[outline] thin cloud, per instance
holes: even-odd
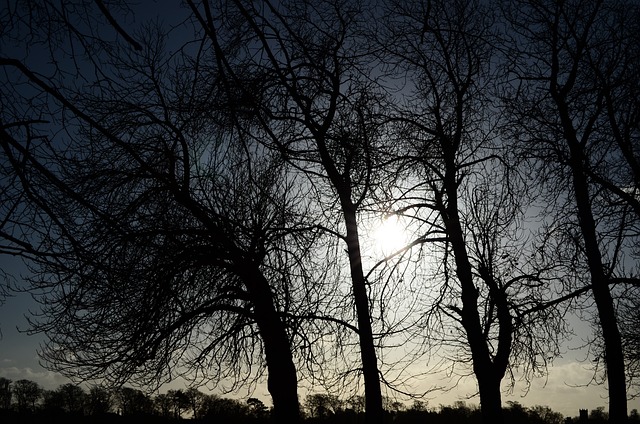
[[[23,368],[13,367],[2,367],[0,370],[0,377],[4,377],[12,380],[13,381],[24,379],[30,380],[35,382],[45,389],[51,390],[55,389],[61,385],[69,382],[70,380],[60,374],[50,371],[44,370],[40,371],[36,371],[28,367]]]

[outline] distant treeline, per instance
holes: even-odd
[[[94,385],[87,390],[72,383],[63,384],[54,390],[45,390],[33,381],[24,379],[15,381],[0,377],[0,422],[51,422],[55,419],[67,423],[166,423],[187,420],[191,422],[239,424],[269,422],[271,410],[258,398],[250,398],[245,401],[204,393],[194,388],[172,390],[151,396],[140,390],[128,387],[113,389]],[[435,424],[481,423],[480,409],[458,401],[451,406],[428,407],[426,402],[416,401],[410,406],[386,398],[387,422],[402,424],[426,423]],[[305,423],[357,424],[364,422],[364,397],[358,396],[345,400],[329,394],[313,394],[306,396],[302,404]],[[579,417],[565,417],[545,406],[524,407],[517,402],[508,402],[505,408],[506,423],[530,424],[560,424],[581,422]],[[608,418],[603,407],[588,412],[588,423],[606,422]],[[631,412],[631,422],[640,422],[640,416],[637,410]]]

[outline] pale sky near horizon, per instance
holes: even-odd
[[[583,343],[581,338],[587,334],[579,335],[565,346],[563,356],[555,360],[546,378],[534,379],[529,390],[525,395],[526,384],[518,380],[512,394],[503,394],[503,402],[506,407],[509,401],[518,402],[525,406],[543,405],[570,417],[578,416],[578,409],[585,408],[591,410],[601,406],[608,410],[606,386],[593,384],[586,386],[593,377],[584,350],[579,348]],[[20,379],[28,379],[36,382],[45,389],[51,390],[69,381],[63,376],[47,370],[39,364],[37,349],[43,339],[42,335],[28,335],[16,329],[27,330],[28,324],[24,315],[37,306],[28,294],[23,293],[7,298],[4,305],[0,306],[0,327],[2,331],[0,342],[0,376],[16,381]],[[478,404],[478,398],[469,398],[475,391],[475,380],[467,379],[449,392],[435,393],[424,399],[430,408],[436,408],[442,405],[450,405],[459,400],[472,404]],[[0,255],[0,267],[18,278],[21,267],[18,259]],[[265,382],[258,386],[255,393],[249,394],[242,392],[234,395],[245,400],[249,396],[259,397],[267,404],[271,404]],[[439,384],[436,376],[431,380],[427,380],[416,386],[425,389],[430,385]],[[634,399],[628,402],[628,410],[640,409],[640,399]],[[185,388],[187,384],[184,380],[164,387],[161,391],[171,388]],[[306,388],[301,388],[300,393],[302,400],[307,392]],[[201,388],[204,393],[208,390]]]

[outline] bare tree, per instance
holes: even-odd
[[[637,286],[631,286],[622,291],[618,303],[618,316],[620,329],[625,357],[625,362],[629,388],[628,397],[639,397],[640,375],[640,316],[640,288]]]
[[[111,409],[113,402],[111,390],[101,386],[94,385],[89,388],[89,392],[87,394],[87,413],[90,415],[102,415],[108,413]]]
[[[339,413],[344,410],[344,402],[336,396],[329,394],[318,393],[316,394],[311,394],[306,396],[305,401],[305,409],[308,415],[313,418],[326,419]]]
[[[0,408],[5,411],[9,409],[11,405],[12,393],[12,381],[9,379],[0,376]]]
[[[379,180],[376,170],[380,139],[379,125],[376,121],[381,96],[372,80],[371,66],[367,62],[367,44],[362,36],[363,8],[357,2],[333,0],[318,2],[264,2],[249,5],[239,1],[230,3],[205,2],[201,5],[189,1],[192,9],[216,47],[220,68],[224,71],[227,90],[239,90],[247,97],[237,112],[246,112],[245,105],[253,105],[258,126],[249,134],[277,153],[308,179],[317,207],[325,217],[321,223],[327,233],[336,237],[345,246],[356,325],[348,325],[357,331],[366,403],[367,423],[379,422],[384,418],[375,335],[372,323],[371,292],[363,267],[361,220]]]
[[[119,414],[125,416],[143,416],[152,414],[153,410],[153,402],[150,396],[138,389],[127,387],[122,387],[115,390],[114,394],[115,406]]]
[[[25,411],[29,410],[34,411],[37,403],[43,395],[43,389],[38,384],[30,380],[22,379],[14,382],[12,392],[18,411]]]
[[[91,1],[67,0],[58,2],[7,0],[0,9],[0,19],[3,67],[2,88],[0,95],[0,103],[4,113],[0,125],[2,132],[14,126],[28,125],[31,114],[28,110],[39,109],[43,112],[36,120],[42,124],[44,113],[50,106],[42,95],[31,93],[26,101],[17,101],[21,96],[22,83],[12,84],[19,73],[4,66],[9,59],[17,59],[34,69],[47,79],[85,79],[80,73],[79,51],[88,52],[89,62],[96,60],[103,47],[122,39],[138,50],[139,45],[125,30],[117,19],[131,15],[132,11],[126,1],[109,1],[109,8],[100,0]],[[20,215],[25,194],[20,190],[15,190],[15,181],[17,177],[7,156],[0,154],[0,243],[0,255],[19,256],[32,249],[24,238],[26,230],[18,228],[16,215]],[[0,269],[0,306],[11,292],[14,276]]]
[[[503,379],[543,374],[565,332],[562,304],[591,289],[600,317],[612,402],[612,420],[626,415],[619,401],[624,380],[624,355],[633,363],[632,305],[618,298],[628,348],[622,351],[614,301],[637,275],[638,192],[637,45],[632,23],[619,28],[621,15],[600,14],[608,3],[526,1],[505,38],[496,37],[496,18],[482,1],[388,1],[385,11],[354,0],[291,1],[187,0],[174,30],[147,23],[136,32],[123,23],[133,10],[123,2],[65,2],[9,3],[0,13],[0,40],[13,47],[0,52],[0,254],[22,255],[32,268],[29,290],[43,303],[42,314],[32,317],[33,330],[49,336],[41,356],[51,368],[85,380],[107,378],[112,383],[159,384],[179,376],[228,385],[229,390],[255,385],[266,372],[276,420],[296,422],[300,417],[296,386],[301,378],[323,384],[335,376],[364,381],[366,423],[383,422],[385,405],[380,382],[389,384],[385,342],[415,339],[419,354],[438,344],[461,372],[476,377],[485,422],[502,421],[501,386]],[[364,234],[367,220],[381,211],[407,217],[417,236],[407,245],[367,269]],[[555,220],[538,235],[524,218],[536,193],[521,170],[532,164],[543,167],[537,177]],[[501,120],[495,85],[506,93],[511,120]],[[506,67],[517,82],[500,77],[497,49],[509,53]],[[555,293],[562,278],[566,291]],[[577,284],[587,274],[591,284]]]
[[[260,379],[266,366],[276,417],[286,421],[298,420],[297,378],[292,349],[293,334],[304,334],[304,328],[294,322],[296,316],[311,315],[322,290],[299,283],[308,278],[303,266],[313,244],[314,232],[297,229],[306,215],[294,177],[287,176],[286,164],[271,152],[253,143],[229,125],[233,104],[243,100],[221,91],[215,63],[206,51],[206,40],[196,39],[201,48],[191,51],[187,42],[179,54],[166,57],[161,30],[151,27],[139,35],[143,48],[130,51],[130,43],[101,52],[103,56],[89,56],[87,85],[78,87],[61,77],[45,77],[21,60],[0,58],[9,86],[13,77],[29,89],[13,91],[28,118],[22,120],[16,108],[3,109],[0,144],[6,158],[9,192],[20,205],[12,220],[11,241],[17,252],[30,259],[34,275],[31,288],[42,295],[43,313],[32,320],[34,332],[43,331],[50,337],[41,355],[52,368],[81,379],[107,378],[117,385],[129,380],[142,384],[158,384],[179,374],[217,381],[232,378],[232,388]],[[32,89],[47,107],[35,111],[26,96]],[[67,29],[87,52],[94,40]],[[33,113],[60,124],[29,118]],[[80,64],[80,52],[70,57]]]
[[[157,395],[153,399],[156,411],[161,417],[169,419],[173,417],[173,409],[172,400],[171,396],[167,393],[161,393]]]
[[[522,371],[526,379],[544,372],[547,364],[558,353],[565,327],[561,312],[552,308],[545,310],[539,307],[553,297],[553,267],[537,262],[534,235],[525,230],[525,214],[529,205],[527,187],[519,172],[518,163],[509,161],[508,142],[499,137],[495,87],[501,82],[495,64],[497,40],[495,18],[481,2],[457,1],[417,1],[390,3],[385,37],[382,42],[397,80],[408,81],[403,88],[406,99],[390,119],[400,146],[396,159],[404,195],[396,199],[396,212],[423,224],[418,240],[435,260],[423,263],[434,282],[423,282],[432,289],[431,304],[425,305],[425,319],[421,326],[434,346],[442,348],[463,369],[470,365],[477,382],[483,422],[491,423],[502,422],[501,383],[507,375],[514,384],[514,370]]]
[[[200,391],[196,388],[191,387],[185,391],[185,395],[188,401],[189,408],[191,409],[192,415],[194,419],[198,419],[200,410],[206,396],[205,394]]]
[[[618,423],[627,420],[627,407],[624,354],[614,299],[616,295],[612,284],[638,275],[626,257],[637,249],[637,173],[635,169],[637,153],[632,146],[637,136],[637,125],[632,117],[636,112],[633,70],[637,69],[637,23],[633,16],[638,16],[637,4],[632,3],[575,1],[569,2],[524,1],[507,8],[512,34],[509,55],[512,74],[516,79],[507,105],[517,118],[520,131],[516,134],[526,155],[538,170],[538,177],[549,196],[557,228],[563,224],[572,235],[565,249],[574,251],[575,269],[583,270],[594,302],[603,345],[603,356],[608,381],[610,421]]]

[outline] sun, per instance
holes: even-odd
[[[383,220],[374,232],[374,240],[376,249],[387,255],[394,253],[406,246],[408,240],[406,228],[399,219],[398,217],[392,216]]]

